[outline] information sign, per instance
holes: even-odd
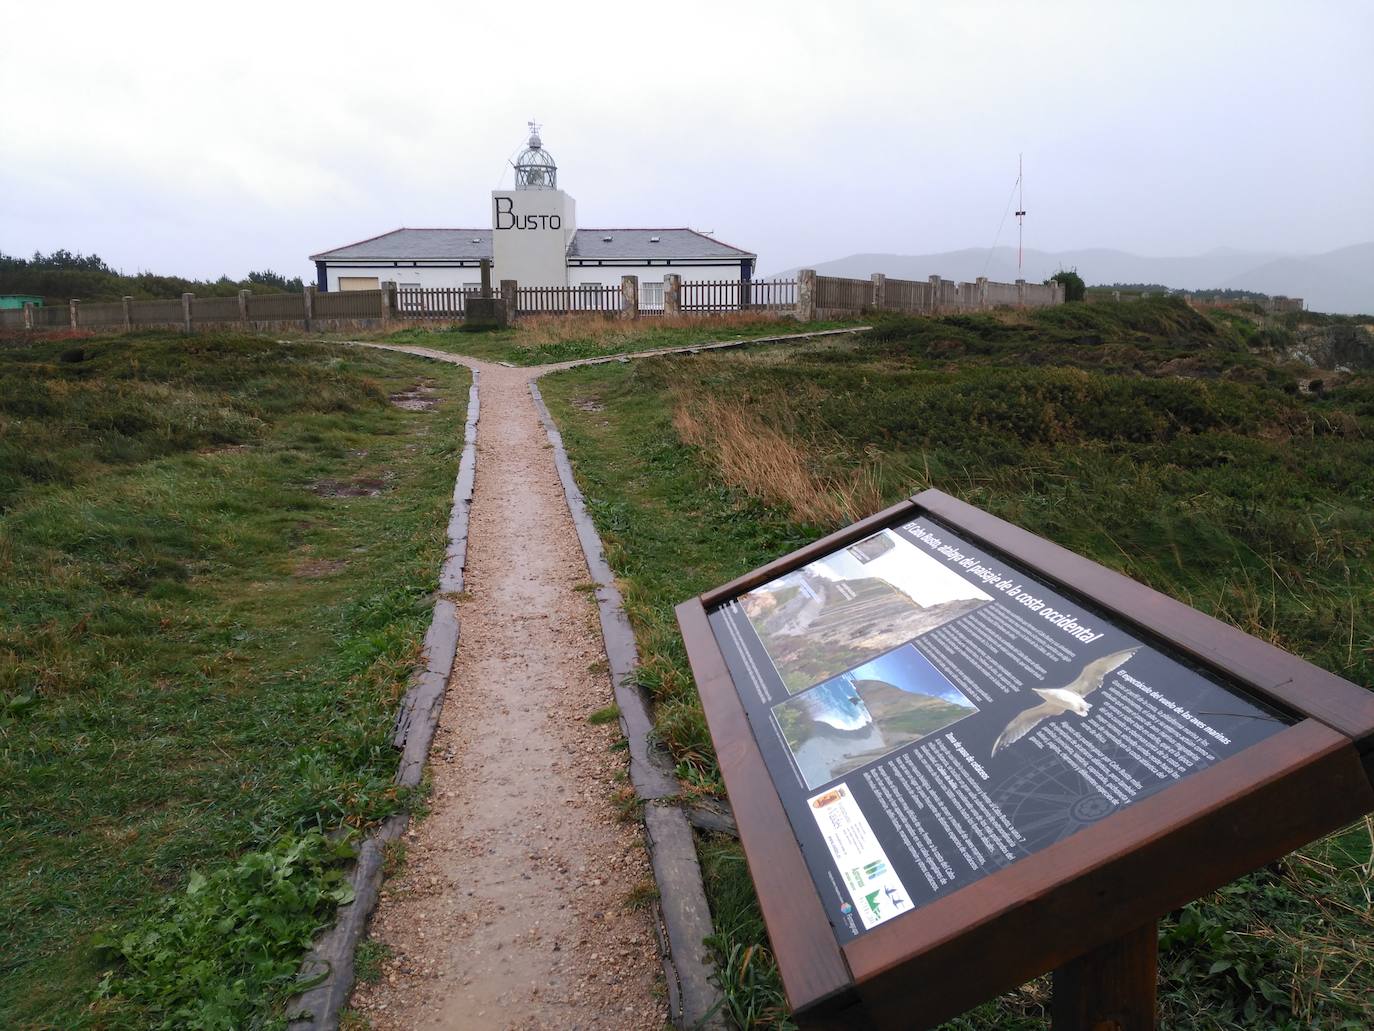
[[[1055,590],[1005,557],[992,555],[934,519],[908,520],[825,554],[713,609],[709,621],[836,935],[843,942],[1058,841],[1279,731],[1291,721],[1115,625],[1109,617]]]
[[[1154,920],[1169,911],[1374,809],[1374,695],[1281,650],[933,489],[679,606],[678,618],[787,995],[799,1023],[808,1027],[929,1027],[1044,972],[1055,970],[1055,1028],[1154,1027]]]

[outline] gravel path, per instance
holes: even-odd
[[[852,333],[854,328],[679,348],[517,369],[418,346],[355,343],[466,365],[480,372],[481,411],[457,661],[429,758],[432,814],[406,833],[404,864],[384,884],[369,936],[387,947],[379,981],[358,984],[350,1003],[378,1031],[421,1029],[662,1029],[670,1019],[653,905],[655,884],[623,752],[610,750],[620,733],[616,721],[594,726],[586,717],[612,702],[604,642],[587,566],[528,385],[545,373],[578,365]],[[698,961],[678,957],[678,976],[695,964],[695,1005],[713,995]],[[692,924],[679,912],[669,931],[680,936]],[[659,840],[660,859],[682,846]]]
[[[543,369],[513,369],[461,359],[481,371],[481,418],[469,538],[466,596],[460,600],[461,645],[430,759],[433,813],[405,835],[405,868],[385,883],[370,935],[390,949],[379,983],[359,985],[352,1003],[378,1029],[663,1028],[668,1016],[650,909],[634,903],[652,894],[652,874],[637,819],[621,819],[615,800],[626,795],[624,752],[612,751],[617,725],[593,726],[586,717],[610,702],[605,655],[585,564],[527,383]],[[454,358],[421,348],[405,348],[432,357]]]

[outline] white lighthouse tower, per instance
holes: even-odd
[[[531,120],[527,145],[514,162],[515,189],[492,191],[493,269],[496,279],[513,279],[527,286],[567,286],[567,252],[576,232],[575,200],[557,187],[557,167],[552,157],[543,147],[538,125]]]

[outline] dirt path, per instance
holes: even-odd
[[[458,658],[430,759],[433,784],[431,815],[406,835],[405,868],[385,884],[370,936],[390,949],[380,983],[359,985],[352,1003],[377,1029],[662,1028],[667,1019],[660,961],[648,910],[633,904],[653,891],[650,867],[637,820],[620,820],[615,799],[624,792],[624,753],[611,751],[616,725],[592,726],[585,717],[610,702],[604,652],[587,573],[545,436],[528,391],[528,381],[543,369],[513,369],[462,359],[481,372],[481,415]]]

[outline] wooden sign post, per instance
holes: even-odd
[[[1166,913],[1374,809],[1374,694],[938,490],[925,492],[677,607],[678,618],[789,1002],[802,1027],[930,1027],[1051,970],[1056,1031],[1141,1031],[1155,1027],[1156,921]]]

